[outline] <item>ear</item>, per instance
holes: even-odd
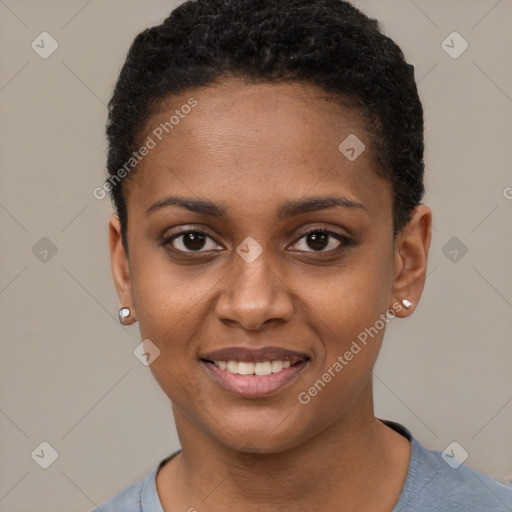
[[[395,244],[393,288],[392,295],[394,307],[399,317],[407,317],[413,312],[422,294],[426,277],[428,254],[431,242],[432,214],[430,208],[425,205],[419,205],[413,211],[409,222],[396,237]],[[405,298],[413,304],[408,309],[404,307],[402,302]]]
[[[129,307],[131,312],[130,316],[125,321],[126,326],[136,321],[136,315],[133,302],[131,277],[128,257],[122,243],[121,226],[119,217],[114,213],[109,220],[109,243],[110,249],[112,274],[120,302],[121,307]]]

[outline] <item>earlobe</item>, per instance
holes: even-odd
[[[395,247],[393,291],[393,303],[396,309],[396,304],[400,305],[397,316],[404,317],[409,316],[414,310],[420,299],[424,286],[427,269],[427,263],[431,240],[432,214],[430,208],[424,205],[419,205],[413,210],[410,221],[397,236]]]
[[[402,301],[402,305],[407,309],[410,309],[413,305],[414,304],[407,299],[403,299]]]
[[[136,321],[135,309],[133,305],[131,276],[128,257],[122,243],[121,224],[118,216],[114,213],[109,220],[109,242],[112,274],[120,302],[120,311],[126,309],[130,311],[130,315],[125,315],[121,324],[128,325]],[[121,315],[119,312],[119,318],[121,322]]]

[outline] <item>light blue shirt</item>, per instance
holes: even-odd
[[[463,464],[454,469],[456,463],[449,465],[440,451],[428,450],[419,443],[406,428],[397,423],[381,420],[386,424],[409,439],[411,443],[411,455],[407,477],[398,502],[392,512],[512,512],[512,488],[499,483],[490,477],[471,469]],[[164,512],[157,493],[155,477],[159,468],[174,456],[180,453],[181,448],[156,465],[146,478],[128,487],[109,500],[90,512]]]

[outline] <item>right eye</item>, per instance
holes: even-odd
[[[180,252],[189,253],[208,252],[214,250],[219,246],[207,233],[196,230],[184,230],[166,238],[163,242],[163,246],[171,246],[172,250]]]

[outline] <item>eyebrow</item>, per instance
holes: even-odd
[[[345,208],[366,210],[363,204],[348,199],[342,196],[321,196],[289,201],[280,206],[277,217],[281,220],[301,214],[330,208],[338,206]],[[193,212],[218,218],[226,217],[227,213],[226,209],[217,203],[207,200],[198,199],[175,196],[170,196],[157,201],[146,210],[146,216],[160,209],[172,206],[179,206]]]
[[[278,219],[281,220],[301,214],[330,208],[337,206],[350,209],[360,209],[366,212],[366,210],[363,204],[348,199],[342,196],[322,196],[318,197],[312,197],[304,199],[295,200],[284,203],[278,210]]]

